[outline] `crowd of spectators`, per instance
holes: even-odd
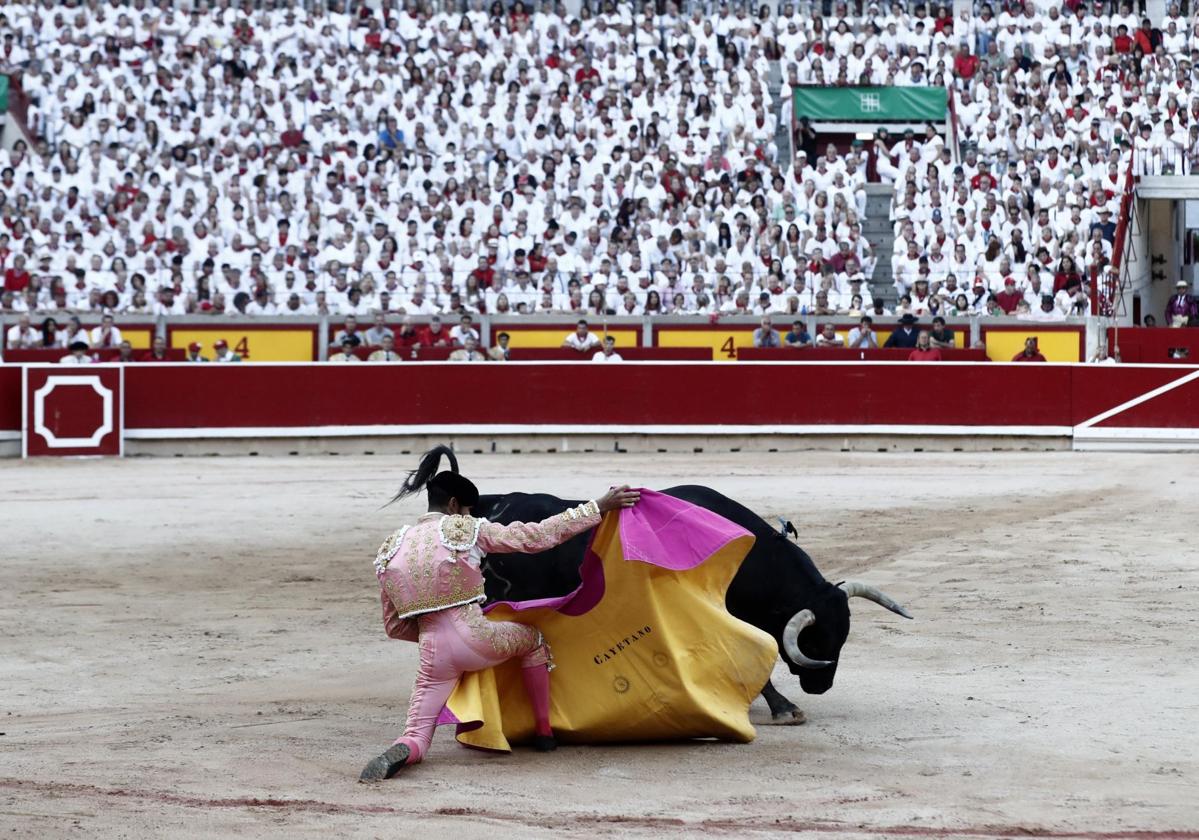
[[[820,18],[789,33],[784,55],[793,81],[943,86],[952,98],[962,156],[958,163],[945,139],[930,131],[893,137],[882,131],[873,139],[879,177],[896,185],[891,213],[895,239],[892,274],[900,312],[959,315],[972,314],[1055,320],[1088,313],[1091,290],[1110,271],[1120,205],[1130,168],[1138,174],[1189,174],[1199,157],[1199,97],[1194,87],[1199,67],[1199,21],[1192,23],[1171,3],[1160,21],[1136,16],[1131,3],[1074,1],[1057,8],[1034,4],[984,4],[955,18],[947,8],[929,7],[925,15],[907,14],[894,4],[885,15],[872,3],[864,27],[834,19],[831,33]]]
[[[1163,20],[1144,24],[1130,10],[1074,1],[1061,10],[1015,5],[955,19],[946,7],[913,3],[851,15],[845,3],[769,7],[635,2],[586,2],[576,17],[554,2],[324,4],[199,2],[188,4],[88,0],[71,6],[29,0],[0,9],[0,66],[19,71],[38,148],[0,152],[0,310],[72,313],[305,315],[570,313],[578,316],[681,314],[1014,315],[1052,321],[1085,311],[1089,281],[1109,262],[1126,155],[1140,154],[1147,171],[1188,171],[1199,147],[1199,100],[1190,100],[1199,32],[1172,5]],[[965,153],[959,165],[935,131],[840,149],[802,140],[792,167],[779,164],[775,138],[780,107],[768,80],[777,60],[785,100],[791,84],[942,85],[953,94]],[[881,267],[861,230],[870,165],[894,185],[895,257]],[[869,280],[891,272],[899,299],[894,307],[872,299]]]
[[[312,314],[536,312],[611,313],[706,312],[750,310],[763,290],[779,301],[790,282],[784,233],[799,211],[774,160],[777,110],[767,79],[775,22],[734,11],[654,14],[653,3],[587,3],[577,19],[557,5],[471,1],[464,11],[434,11],[430,4],[329,5],[311,13],[292,3],[237,6],[221,0],[186,11],[169,4],[88,2],[69,7],[46,2],[6,4],[0,24],[13,48],[0,61],[19,66],[39,150],[19,146],[0,160],[0,252],[5,278],[2,308],[172,315],[184,313]],[[858,222],[845,211],[828,219],[848,229]]]

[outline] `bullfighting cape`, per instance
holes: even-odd
[[[740,742],[750,742],[756,733],[748,718],[748,707],[767,681],[779,653],[774,638],[729,614],[725,606],[726,590],[755,539],[749,532],[713,513],[669,496],[642,489],[640,502],[633,508],[607,513],[596,530],[584,558],[579,589],[561,598],[493,604],[488,616],[531,624],[541,630],[552,649],[556,668],[551,677],[551,721],[558,739],[565,743],[625,742],[709,737]],[[517,659],[495,668],[463,675],[438,722],[458,724],[457,740],[466,746],[502,751],[533,736],[535,724],[520,677]]]

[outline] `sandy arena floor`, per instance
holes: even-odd
[[[909,623],[865,602],[855,602],[854,627],[832,692],[808,698],[780,667],[775,683],[808,712],[808,726],[776,728],[759,698],[753,710],[760,737],[750,745],[701,744],[576,748],[493,757],[462,749],[442,729],[428,763],[380,787],[356,784],[361,765],[400,732],[417,650],[383,637],[371,564],[377,544],[417,503],[380,510],[408,464],[386,457],[151,459],[0,464],[3,527],[0,531],[0,836],[133,838],[277,835],[292,838],[690,835],[863,837],[1124,836],[1199,838],[1199,555],[1194,546],[1197,457],[1068,454],[878,455],[819,454],[654,456],[616,455],[463,456],[463,467],[486,490],[542,490],[589,498],[616,479],[653,487],[707,482],[768,516],[790,515],[826,576],[868,578],[907,605],[918,619]]]

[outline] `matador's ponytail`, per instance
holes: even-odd
[[[392,503],[427,488],[430,494],[430,502],[440,505],[452,498],[457,498],[461,505],[471,506],[477,503],[479,493],[473,482],[459,475],[456,455],[447,445],[437,445],[423,455],[417,469],[411,471],[396,495],[391,501]],[[437,473],[442,455],[448,459],[450,470]]]

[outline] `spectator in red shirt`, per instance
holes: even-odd
[[[931,337],[929,331],[925,330],[921,330],[918,336],[916,346],[910,353],[908,357],[908,361],[942,361],[941,349],[931,346]]]
[[[1145,56],[1152,56],[1158,43],[1160,43],[1160,35],[1152,30],[1152,24],[1149,18],[1144,18],[1140,27],[1136,32],[1133,38],[1135,46],[1139,46]]]
[[[493,285],[495,278],[495,271],[488,257],[485,255],[479,257],[478,262],[478,267],[471,273],[477,282],[478,287],[482,289],[489,289]]]
[[[404,355],[412,355],[414,350],[420,343],[421,334],[414,325],[411,316],[404,316],[399,329],[394,334],[394,349]]]
[[[547,259],[543,252],[543,247],[541,242],[535,243],[528,255],[528,259],[529,269],[531,273],[539,273],[545,270]]]
[[[1014,362],[1046,362],[1046,359],[1039,351],[1036,337],[1028,337],[1025,341],[1024,349],[1011,360]]]
[[[304,135],[302,130],[293,123],[289,123],[288,128],[281,133],[280,140],[283,147],[290,148],[298,148],[304,141]]]
[[[1072,257],[1068,255],[1064,255],[1061,260],[1057,269],[1054,275],[1054,282],[1053,293],[1055,294],[1073,283],[1081,284],[1082,277],[1078,270]]]
[[[432,317],[429,325],[420,331],[419,345],[422,347],[448,347],[452,344],[449,332],[443,328],[440,317],[436,315]]]
[[[584,55],[582,66],[575,72],[575,79],[576,83],[581,83],[589,80],[595,83],[599,83],[600,75],[597,69],[592,66],[592,62],[590,56]]]
[[[1023,294],[1016,290],[1014,277],[1008,276],[1004,278],[1004,289],[995,295],[996,301],[1005,314],[1011,315],[1017,309],[1018,305],[1024,298]]]
[[[11,291],[15,294],[22,292],[29,285],[31,277],[29,273],[25,268],[26,257],[22,254],[18,254],[13,257],[13,265],[4,271],[4,290]]]
[[[980,65],[980,61],[978,57],[970,53],[964,42],[954,58],[954,72],[957,77],[968,80],[973,78]]]
[[[1122,24],[1118,26],[1117,33],[1113,40],[1113,51],[1117,54],[1131,54],[1133,47],[1133,40],[1128,34],[1128,30],[1126,25]]]

